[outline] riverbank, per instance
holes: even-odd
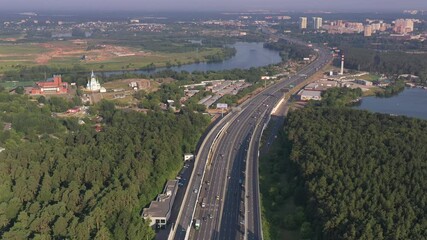
[[[131,74],[151,74],[165,70],[169,70],[179,72],[183,71],[190,72],[198,72],[219,71],[235,69],[246,69],[280,63],[281,59],[278,52],[263,48],[263,43],[256,43],[238,42],[227,47],[227,51],[221,58],[225,61],[215,62],[200,61],[200,56],[203,56],[203,52],[179,53],[173,53],[159,57],[151,56],[150,60],[145,59],[139,60],[134,56],[123,57],[133,61],[124,67],[120,61],[113,61],[103,64],[88,64],[82,65],[79,59],[77,64],[65,65],[68,67],[63,67],[63,65],[54,65],[35,67],[22,67],[17,68],[13,71],[8,71],[2,78],[3,81],[39,81],[44,79],[45,75],[49,76],[56,74],[61,73],[65,81],[75,82],[79,78],[87,78],[86,74],[92,69],[96,72],[101,72],[103,76],[120,75],[128,73]],[[211,50],[208,55],[213,55],[218,54],[218,50]],[[233,54],[235,54],[230,59],[225,59]],[[111,69],[119,69],[116,71],[108,71]],[[235,53],[231,49],[235,49]],[[217,55],[216,59],[219,59]]]

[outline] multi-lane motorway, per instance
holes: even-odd
[[[272,109],[283,96],[283,90],[291,84],[296,85],[302,82],[320,69],[333,58],[328,50],[319,46],[316,59],[293,76],[282,80],[266,89],[241,105],[241,110],[230,113],[214,126],[206,137],[197,155],[194,168],[178,218],[174,239],[220,240],[237,239],[262,239],[258,170],[258,151],[263,127],[268,123]],[[201,219],[201,226],[199,230],[192,229],[193,219]],[[300,41],[280,36],[297,44],[307,44]]]

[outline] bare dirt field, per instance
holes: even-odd
[[[60,42],[56,42],[42,43],[37,45],[46,51],[36,55],[35,62],[38,64],[47,64],[51,60],[57,58],[68,58],[66,57],[79,58],[87,62],[101,62],[110,60],[117,57],[142,56],[150,56],[151,54],[146,52],[140,51],[126,47],[120,46],[90,43],[85,40],[74,40],[70,41]]]

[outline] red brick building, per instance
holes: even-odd
[[[64,82],[62,82],[61,75],[54,75],[53,78],[47,79],[47,81],[40,82],[36,82],[36,86],[34,87],[30,90],[30,94],[34,95],[51,94],[64,94],[68,92],[68,83]]]

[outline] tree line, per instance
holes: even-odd
[[[349,47],[342,49],[346,57],[345,66],[346,68],[358,70],[397,75],[404,74],[413,74],[419,76],[422,81],[427,80],[427,54],[415,54],[393,51],[377,51],[370,49],[365,49]],[[334,65],[339,66],[339,59],[335,59]]]
[[[306,58],[313,54],[311,49],[307,47],[292,43],[284,39],[280,39],[279,41],[275,42],[265,43],[264,46],[265,47],[273,50],[280,51],[280,57],[281,55],[283,61],[286,61],[290,59],[300,61],[304,58]]]

